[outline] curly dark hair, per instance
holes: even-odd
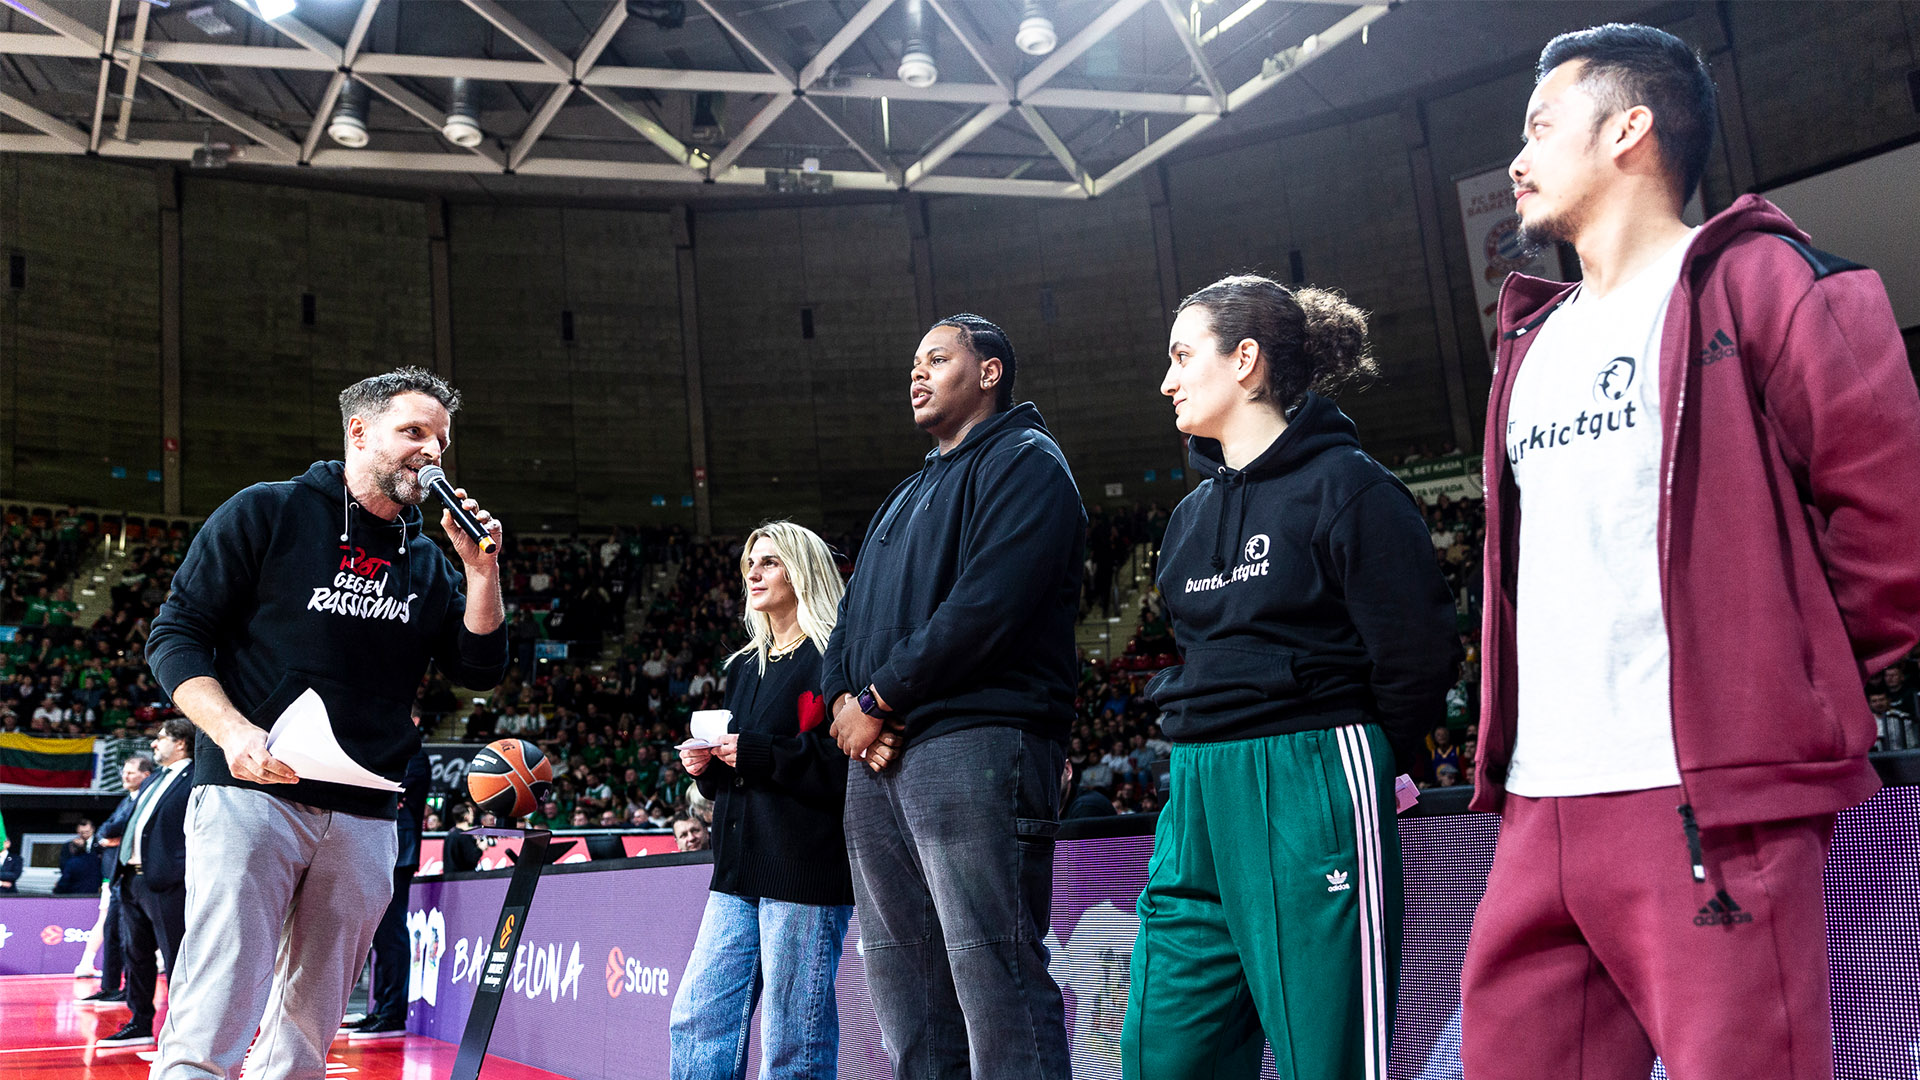
[[[1264,276],[1243,274],[1225,277],[1185,298],[1177,311],[1196,305],[1208,311],[1209,327],[1223,353],[1250,339],[1256,342],[1266,363],[1266,385],[1255,391],[1256,399],[1271,400],[1286,412],[1296,408],[1309,390],[1331,397],[1349,387],[1367,382],[1379,373],[1369,347],[1365,312],[1336,292],[1310,287],[1288,288]]]

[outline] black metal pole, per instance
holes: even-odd
[[[475,834],[522,838],[522,843],[496,928],[489,944],[474,1001],[449,1080],[477,1080],[510,974],[517,946],[543,868],[552,834],[547,830],[475,829]]]

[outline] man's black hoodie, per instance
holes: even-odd
[[[323,700],[340,746],[361,766],[399,782],[421,739],[409,716],[429,659],[456,685],[479,689],[495,686],[505,671],[506,630],[476,636],[464,627],[463,576],[436,544],[424,535],[419,508],[406,506],[396,522],[365,512],[346,492],[342,462],[317,462],[295,480],[249,486],[218,508],[197,533],[173,581],[172,593],[153,621],[147,652],[152,671],[170,696],[186,680],[203,675],[216,678],[238,711],[268,730],[284,709],[309,688]],[[375,817],[393,818],[397,796],[377,790],[308,780],[292,785],[258,785],[233,778],[222,751],[203,733],[196,738],[194,783],[247,787],[316,807]]]
[[[1034,405],[1025,403],[980,423],[950,452],[929,451],[921,471],[898,486],[882,505],[867,532],[822,668],[823,695],[827,703],[872,684],[907,727],[908,742],[985,724],[1015,726],[1064,743],[1071,720],[1078,673],[1073,633],[1078,611],[1086,517],[1069,467]]]
[[[1438,568],[1428,529],[1411,494],[1392,474],[1361,451],[1353,424],[1330,400],[1309,393],[1281,435],[1243,471],[1226,467],[1217,441],[1190,439],[1191,466],[1206,479],[1180,503],[1171,517],[1162,550],[1158,581],[1184,662],[1158,675],[1148,687],[1168,739],[1179,742],[1222,741],[1372,722],[1382,724],[1403,770],[1414,767],[1423,736],[1444,719],[1444,695],[1455,682],[1461,654],[1451,594]]]

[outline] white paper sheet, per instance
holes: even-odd
[[[402,791],[402,785],[370,771],[351,759],[335,738],[324,702],[314,690],[308,688],[275,721],[268,735],[267,746],[270,753],[293,770],[301,779],[321,781],[394,792]]]
[[[697,710],[690,715],[691,738],[676,745],[675,749],[706,748],[717,746],[726,734],[733,715],[730,710]]]

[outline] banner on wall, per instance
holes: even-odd
[[[10,897],[0,900],[0,975],[64,974],[74,970],[85,952],[95,923],[99,920],[101,906],[98,896],[67,897]]]
[[[1497,304],[1501,286],[1509,273],[1518,272],[1551,279],[1562,278],[1555,249],[1527,250],[1519,239],[1520,218],[1515,211],[1511,180],[1504,165],[1456,179],[1465,237],[1482,331],[1482,341],[1493,354],[1497,329]]]
[[[1478,455],[1451,455],[1443,457],[1412,462],[1397,467],[1392,470],[1416,497],[1425,503],[1437,502],[1443,495],[1453,499],[1483,497],[1482,462]]]

